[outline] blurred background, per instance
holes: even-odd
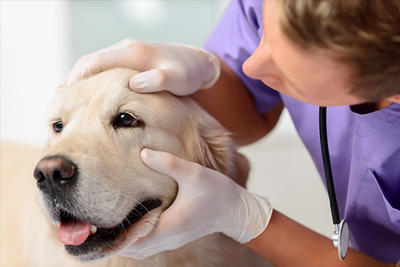
[[[112,45],[128,37],[152,41],[181,43],[201,47],[229,2],[225,0],[183,0],[81,1],[1,1],[0,2],[1,15],[0,48],[1,54],[0,79],[1,85],[0,136],[2,141],[13,141],[42,147],[46,140],[47,131],[46,120],[55,89],[64,79],[77,60],[84,55]],[[319,233],[330,237],[333,231],[327,193],[310,157],[298,136],[287,112],[286,110],[273,133],[253,144],[239,149],[250,159],[252,169],[248,185],[249,190],[272,199],[276,209]]]

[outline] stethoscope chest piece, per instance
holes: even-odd
[[[335,230],[333,234],[332,238],[334,245],[334,246],[338,248],[338,255],[341,261],[342,259],[343,261],[347,254],[349,246],[349,227],[347,222],[344,218],[340,223],[339,225],[335,224]]]

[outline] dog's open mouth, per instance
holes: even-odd
[[[99,249],[99,247],[113,247],[124,240],[127,232],[130,227],[147,213],[161,205],[161,201],[159,200],[150,199],[142,202],[138,205],[126,216],[124,220],[117,225],[111,228],[98,228],[94,225],[89,224],[89,223],[78,219],[67,211],[63,210],[59,210],[59,217],[61,222],[58,234],[61,242],[65,244],[65,249],[70,255],[77,256],[83,253],[87,253]]]

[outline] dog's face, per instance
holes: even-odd
[[[179,99],[166,92],[150,94],[137,94],[128,89],[128,81],[136,72],[124,69],[113,69],[99,74],[69,87],[58,88],[49,121],[50,131],[44,157],[38,164],[35,170],[38,199],[44,214],[49,222],[59,226],[59,236],[68,254],[83,262],[102,260],[116,254],[129,244],[151,231],[159,216],[174,200],[178,190],[176,182],[172,178],[148,168],[140,159],[140,152],[144,147],[169,152],[180,157],[229,174],[236,157],[229,137],[219,124],[189,99],[185,98]]]

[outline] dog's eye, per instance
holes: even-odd
[[[57,133],[62,131],[63,129],[63,123],[61,121],[57,121],[59,122],[55,122],[53,125],[53,128],[56,133],[57,131]]]
[[[126,113],[122,113],[118,115],[116,122],[117,125],[121,127],[135,127],[140,125],[140,121],[132,116],[132,115]]]

